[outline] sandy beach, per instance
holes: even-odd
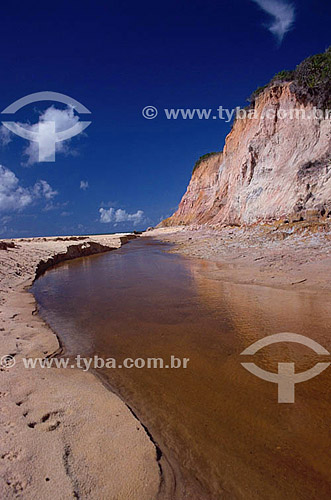
[[[50,357],[62,352],[58,338],[38,315],[35,300],[28,290],[34,279],[48,268],[63,260],[119,248],[133,236],[111,235],[111,236],[40,238],[6,240],[0,253],[1,293],[0,333],[1,337],[1,356],[12,355],[16,361],[15,367],[1,367],[1,476],[0,491],[3,498],[25,497],[90,498],[139,499],[167,498],[161,486],[170,474],[158,461],[156,447],[144,428],[121,399],[107,388],[91,373],[76,370],[34,368],[27,370],[20,361],[23,357]],[[249,228],[229,227],[218,231],[199,227],[158,228],[148,231],[141,236],[172,243],[171,251],[190,257],[217,262],[218,278],[226,282],[260,285],[276,288],[330,294],[331,288],[328,270],[331,264],[330,245],[330,226],[326,223],[312,229],[299,223],[291,226],[262,225]]]
[[[14,243],[16,247],[0,250],[1,298],[0,326],[1,344],[1,357],[9,354],[13,356],[16,362],[14,367],[1,367],[1,439],[0,466],[1,470],[0,493],[1,498],[84,498],[149,499],[156,498],[160,483],[160,474],[155,447],[140,423],[121,400],[106,388],[92,373],[54,368],[48,369],[26,369],[20,361],[23,357],[49,357],[59,352],[61,348],[57,337],[36,313],[36,304],[32,295],[27,291],[34,278],[40,261],[51,264],[60,260],[68,253],[68,246],[74,245],[76,249],[71,248],[71,255],[86,254],[93,248],[92,254],[105,247],[118,248],[128,240],[124,235],[113,235],[84,238],[36,238],[5,241]]]
[[[286,0],[259,0],[231,2],[73,2],[40,8],[39,2],[2,5],[2,65],[6,77],[1,79],[0,168],[0,500],[330,500],[330,463],[331,353],[331,57],[330,35],[331,1],[312,7],[306,2]]]
[[[179,253],[191,257],[213,261],[218,264],[222,280],[242,284],[249,284],[260,285],[283,289],[294,289],[302,291],[331,293],[330,271],[331,261],[331,222],[327,220],[314,225],[304,222],[288,224],[281,223],[263,224],[247,227],[226,227],[216,230],[201,226],[160,227],[144,233],[143,237],[150,236],[174,245],[172,252]]]

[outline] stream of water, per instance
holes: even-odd
[[[98,370],[99,375],[115,389],[134,411],[156,441],[175,472],[176,482],[174,497],[184,499],[291,499],[296,500],[329,499],[331,495],[330,474],[330,367],[315,378],[295,386],[295,404],[281,404],[277,403],[277,385],[260,379],[242,368],[240,352],[257,340],[274,333],[291,332],[304,335],[318,342],[330,351],[331,301],[328,296],[222,282],[222,266],[215,263],[187,258],[167,252],[167,245],[145,238],[133,241],[117,251],[64,263],[49,271],[35,282],[32,290],[40,306],[40,313],[58,334],[68,355],[87,357],[97,355],[103,358],[162,358],[167,362],[173,356],[190,360],[186,369],[119,368]],[[264,369],[276,372],[278,362],[295,362],[298,372],[312,367],[319,359],[308,347],[286,343],[266,347],[254,356],[254,362]]]

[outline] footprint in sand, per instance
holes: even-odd
[[[13,422],[7,422],[4,424],[3,425],[5,429],[5,433],[9,435],[13,435],[15,434],[15,430],[16,424]]]
[[[38,421],[30,422],[27,424],[29,428],[33,429],[37,428],[44,431],[53,431],[58,428],[61,424],[60,416],[61,417],[65,413],[61,410],[58,411],[55,411],[47,413],[41,417],[42,418]]]
[[[15,478],[11,478],[7,479],[6,483],[10,488],[12,492],[15,496],[20,495],[23,493],[27,485],[28,484],[24,481],[19,480],[21,479]]]
[[[4,460],[6,460],[12,462],[20,458],[20,452],[14,451],[10,451],[1,455],[1,459]]]

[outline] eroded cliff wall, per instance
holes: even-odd
[[[237,119],[226,140],[223,152],[212,156],[203,162],[195,169],[186,192],[173,216],[163,222],[163,225],[198,224],[207,224],[216,227],[225,224],[251,224],[256,222],[287,218],[301,220],[330,216],[331,206],[331,119],[324,115],[317,118],[310,118],[315,115],[312,104],[299,102],[289,82],[265,89],[256,101],[254,118]]]

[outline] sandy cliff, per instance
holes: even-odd
[[[215,227],[231,224],[238,225],[278,219],[306,220],[329,217],[331,212],[331,119],[326,117],[309,118],[314,110],[313,103],[300,101],[294,92],[291,82],[269,86],[256,100],[254,118],[248,117],[236,120],[232,129],[226,140],[223,152],[214,155],[203,161],[194,171],[190,182],[177,210],[172,217],[163,222],[163,226],[175,225],[204,224]]]

